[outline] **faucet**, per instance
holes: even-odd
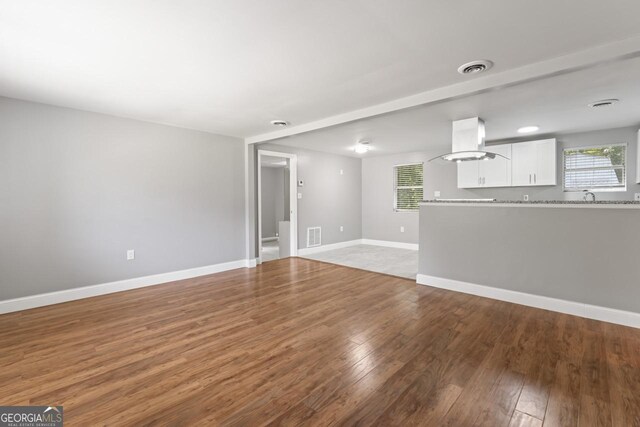
[[[584,190],[584,194],[583,199],[585,202],[592,201],[590,202],[595,202],[596,200],[596,196],[593,192],[586,190]],[[591,198],[591,200],[588,199]]]

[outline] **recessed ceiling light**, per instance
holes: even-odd
[[[539,127],[537,126],[525,126],[520,128],[516,131],[519,133],[528,133],[535,132],[539,130]]]
[[[478,60],[470,62],[461,65],[458,69],[459,74],[474,74],[483,72],[488,70],[493,67],[493,62],[489,60]]]
[[[371,148],[369,145],[370,141],[366,140],[361,140],[363,141],[358,141],[354,149],[355,152],[359,154],[363,154],[369,151]]]
[[[289,125],[289,122],[282,120],[275,120],[271,121],[271,124],[278,127],[285,127]]]
[[[596,108],[609,107],[619,102],[619,99],[615,99],[614,98],[610,99],[605,99],[601,100],[588,104],[589,107]]]

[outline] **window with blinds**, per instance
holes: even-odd
[[[415,164],[399,165],[394,167],[394,211],[414,211],[418,210],[419,204],[423,199],[423,163]]]
[[[626,189],[626,144],[616,144],[612,145],[564,149],[564,191],[581,191],[585,190],[598,191],[613,191]]]

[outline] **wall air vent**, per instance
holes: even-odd
[[[321,227],[311,227],[307,228],[307,247],[316,247],[321,245]]]

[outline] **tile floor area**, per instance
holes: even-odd
[[[277,240],[273,241],[262,242],[262,261],[265,262],[279,259],[279,245]]]
[[[409,278],[415,280],[418,269],[418,251],[414,250],[402,249],[368,245],[357,245],[349,247],[332,250],[304,256],[304,258],[327,262],[382,273],[390,274],[396,276]]]

